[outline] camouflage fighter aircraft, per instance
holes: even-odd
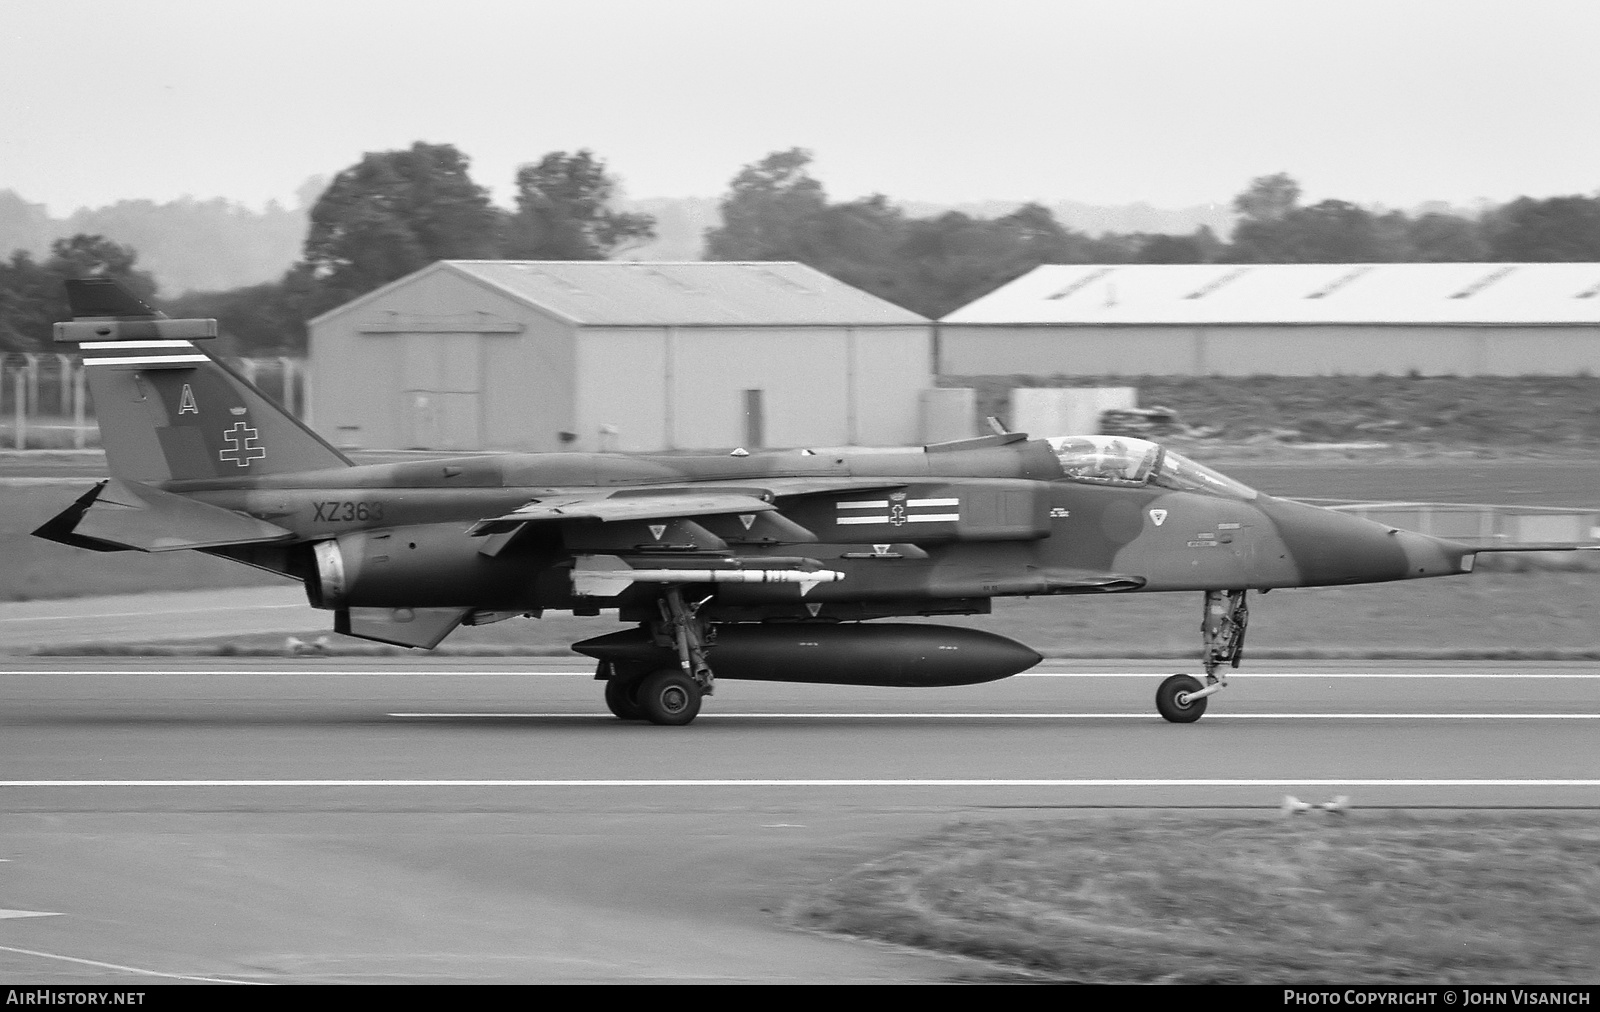
[[[1322,508],[1265,495],[1150,441],[1099,436],[1035,439],[1011,432],[890,452],[831,449],[694,454],[512,453],[358,466],[196,343],[216,335],[216,321],[167,319],[107,279],[68,282],[74,320],[56,325],[55,340],[83,355],[111,475],[33,533],[93,551],[200,551],[299,580],[339,633],[406,647],[433,648],[455,628],[565,608],[584,615],[613,610],[632,628],[576,643],[573,649],[596,658],[608,708],[619,718],[680,726],[693,720],[717,678],[898,686],[959,686],[1007,677],[1041,658],[1021,643],[970,628],[870,621],[895,617],[984,614],[995,597],[1185,591],[1203,595],[1203,678],[1173,674],[1157,688],[1156,709],[1170,722],[1196,721],[1242,656],[1251,590],[1369,583],[1466,573],[1482,549],[1393,528]]]

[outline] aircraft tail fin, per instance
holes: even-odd
[[[65,282],[74,320],[56,324],[54,337],[58,345],[75,345],[82,354],[110,471],[114,476],[145,482],[261,476],[352,466],[347,458],[238,373],[194,343],[217,336],[216,320],[171,319],[141,301],[112,278],[92,278]]]

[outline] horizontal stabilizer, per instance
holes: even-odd
[[[410,648],[432,649],[462,622],[471,609],[439,608],[352,608],[335,611],[335,631],[345,635]]]
[[[146,352],[154,346],[170,351],[181,347],[183,342],[214,339],[218,336],[218,325],[215,319],[172,319],[152,318],[131,320],[102,320],[59,322],[54,325],[53,336],[56,343],[81,345],[86,350],[117,353],[123,349],[105,346],[122,342],[125,348]],[[114,356],[102,356],[96,362],[117,361]],[[151,342],[166,342],[153,346]]]
[[[132,549],[149,553],[267,542],[291,539],[293,533],[276,525],[136,482],[113,478],[100,485],[34,532],[36,536],[61,543],[102,550]]]

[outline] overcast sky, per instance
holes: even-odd
[[[118,0],[0,0],[0,185],[61,213],[126,198],[225,197],[257,205],[273,197],[289,204],[307,176],[336,173],[366,153],[422,141],[454,143],[472,159],[474,177],[504,199],[516,166],[550,151],[590,147],[635,196],[719,195],[739,166],[792,145],[813,149],[815,173],[836,199],[878,192],[909,200],[1039,199],[1172,206],[1228,202],[1253,176],[1288,170],[1313,200],[1333,197],[1406,208],[1431,198],[1461,203],[1600,190],[1600,73],[1594,67],[1600,5],[1592,0],[1047,0],[429,0]]]

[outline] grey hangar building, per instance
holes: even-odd
[[[1344,375],[1600,375],[1600,263],[1348,263],[1342,264],[1043,265],[944,317],[938,324],[938,372],[945,376],[1016,374],[1073,377],[1158,375],[1287,376]]]
[[[311,417],[317,428],[342,447],[447,450],[595,451],[915,444],[919,441],[922,393],[934,385],[932,321],[794,262],[440,261],[310,320]]]
[[[311,320],[309,416],[318,429],[343,448],[444,450],[621,451],[904,445],[974,434],[970,391],[934,390],[939,377],[1024,375],[1065,380],[1150,375],[1600,375],[1600,263],[1049,265],[1039,267],[935,322],[802,265],[788,262],[440,261]]]

